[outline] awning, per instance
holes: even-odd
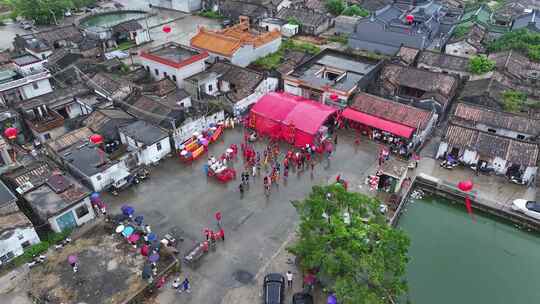
[[[343,117],[368,126],[391,133],[392,134],[409,139],[411,138],[415,130],[414,128],[390,121],[383,119],[367,114],[353,110],[347,107],[343,112]]]

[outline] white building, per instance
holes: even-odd
[[[45,183],[28,192],[23,196],[37,218],[43,223],[47,223],[53,231],[58,232],[78,227],[95,218],[95,214],[91,205],[89,197],[90,193],[87,188],[81,185],[73,178],[67,174],[51,173]]]
[[[205,61],[208,57],[208,53],[204,51],[200,51],[175,43],[168,43],[146,51],[142,51],[140,55],[142,64],[155,80],[159,80],[167,78],[175,82],[178,88],[182,88],[184,79],[205,70]]]
[[[16,203],[17,199],[11,191],[6,186],[3,182],[0,182],[0,265],[7,262],[13,258],[23,254],[25,248],[40,242],[40,240],[32,224],[29,220],[19,209]]]
[[[0,103],[4,105],[15,105],[22,101],[46,94],[52,92],[52,88],[50,82],[51,74],[43,66],[44,61],[30,54],[26,54],[12,59],[12,67],[0,69]]]
[[[158,162],[171,152],[171,148],[169,136],[166,132],[159,128],[144,121],[140,120],[119,129],[121,142],[131,148],[137,150],[139,164],[150,165]]]
[[[150,0],[150,4],[153,6],[158,7],[169,9],[176,10],[183,12],[194,12],[200,10],[202,6],[201,0]]]
[[[195,48],[209,53],[212,60],[219,59],[224,59],[238,66],[245,67],[256,60],[279,50],[281,43],[281,34],[277,29],[269,32],[258,32],[251,29],[248,20],[242,20],[240,23],[222,30],[211,30],[200,27],[198,33],[190,40],[190,45]]]

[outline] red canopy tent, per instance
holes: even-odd
[[[250,114],[250,118],[251,124],[259,133],[271,136],[275,138],[284,139],[297,146],[301,146],[314,143],[315,136],[320,128],[328,118],[336,112],[334,108],[297,96],[285,93],[279,93],[273,92],[265,95],[252,107]]]
[[[374,116],[361,112],[346,108],[342,114],[344,118],[354,121],[358,122],[367,126],[391,133],[398,136],[405,138],[410,139],[415,131],[415,129],[405,125],[390,121]]]

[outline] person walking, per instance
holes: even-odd
[[[219,233],[219,235],[223,242],[224,240],[225,242],[225,233],[223,228],[220,228]]]
[[[257,166],[253,165],[252,168],[252,175],[254,178],[257,174]]]
[[[180,289],[180,278],[175,278],[175,279],[172,284],[172,288],[177,292],[181,292]]]
[[[182,283],[182,290],[181,288],[180,292],[184,291],[188,293],[190,293],[191,292],[190,283],[187,277],[185,277],[184,281]]]
[[[239,190],[241,198],[243,197],[244,191],[244,187],[243,183],[240,183],[238,189],[239,187]]]
[[[215,213],[215,217],[217,224],[218,227],[221,227],[221,223],[222,215],[220,211],[218,211]]]
[[[287,280],[287,284],[288,288],[292,288],[293,286],[293,275],[291,271],[289,271],[291,270],[287,271],[286,276]]]

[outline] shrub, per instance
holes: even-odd
[[[479,55],[471,58],[469,62],[469,70],[474,74],[483,74],[493,70],[495,66],[495,61],[491,60],[484,55]]]

